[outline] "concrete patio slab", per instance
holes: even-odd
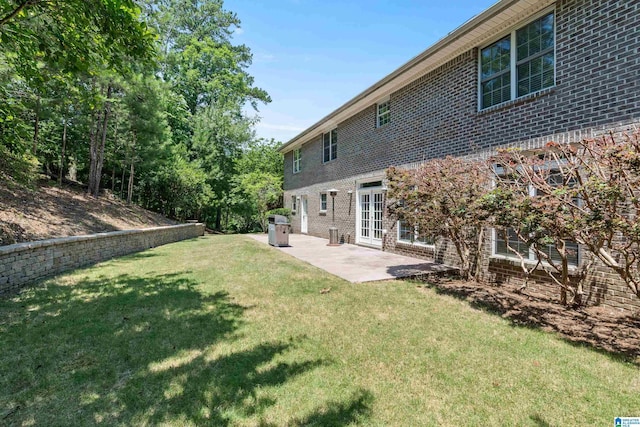
[[[390,253],[379,250],[348,244],[331,247],[327,246],[329,240],[312,236],[297,234],[291,234],[289,240],[290,246],[274,248],[306,262],[353,283],[396,279],[455,271],[455,268],[423,260]],[[268,236],[264,234],[252,234],[249,237],[268,245]]]

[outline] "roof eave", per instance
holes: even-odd
[[[531,4],[529,0],[500,0],[492,6],[469,20],[421,53],[335,110],[278,148],[281,153],[286,153],[296,148],[322,132],[328,123],[336,123],[344,119],[336,120],[344,112],[356,107],[358,109],[350,114],[354,114],[370,105],[376,97],[380,98],[398,89],[394,83],[401,82],[405,85],[417,79],[453,57],[440,58],[432,63],[425,63],[428,59],[433,58],[444,49],[453,45],[466,35],[484,23],[500,15],[518,3]],[[540,10],[555,2],[555,0],[537,1]],[[412,71],[415,71],[406,82],[402,77],[407,75]],[[455,52],[465,47],[469,42],[460,43],[460,46]],[[421,69],[416,70],[420,65],[424,65]],[[483,33],[489,33],[488,29]]]

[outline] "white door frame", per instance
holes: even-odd
[[[300,220],[301,224],[300,225],[302,234],[308,234],[308,200],[306,195],[302,195],[300,198]]]
[[[361,188],[361,185],[370,182],[382,181],[382,178],[376,178],[365,181],[356,183],[357,187],[356,194],[356,244],[372,246],[378,248],[382,247],[384,208],[384,197],[383,186],[369,187]],[[368,195],[368,218],[363,218],[362,197]],[[367,236],[363,236],[363,221],[367,221],[368,225]],[[375,209],[377,203],[380,209]],[[380,219],[375,218],[377,213]]]

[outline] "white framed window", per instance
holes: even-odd
[[[337,129],[334,129],[331,131],[323,134],[323,162],[325,163],[337,159],[337,146],[338,142]]]
[[[298,148],[293,151],[293,173],[297,173],[300,172],[301,168],[301,148]]]
[[[296,212],[297,210],[297,197],[295,196],[291,196],[291,208],[292,212]]]
[[[388,101],[377,104],[377,127],[381,127],[390,122],[391,121],[390,110],[390,102]]]
[[[532,263],[537,261],[536,253],[526,245],[524,241],[519,240],[514,230],[510,228],[506,230],[510,247],[522,255],[524,259],[531,261]],[[506,242],[502,233],[494,229],[494,237],[493,254],[501,256],[506,258],[519,259],[517,255],[507,248]],[[570,265],[577,266],[579,262],[579,247],[576,242],[566,241],[565,243],[568,254],[567,258]],[[550,244],[545,248],[544,252],[548,253],[551,259],[555,262],[561,262],[560,256],[554,244]]]
[[[520,258],[507,247],[507,242],[511,248],[521,255],[523,258],[532,262],[537,262],[536,253],[517,237],[516,231],[509,227],[505,232],[501,232],[495,229],[493,231],[493,239],[492,249],[493,255],[498,255],[507,258],[518,259]],[[568,252],[568,260],[570,265],[577,266],[579,262],[579,246],[576,242],[570,241],[565,241],[566,248]],[[544,167],[551,169],[547,179],[548,183],[554,185],[560,185],[564,182],[561,175],[558,170],[554,170],[552,165],[548,165]],[[560,262],[561,258],[554,244],[549,244],[544,250],[554,262]],[[534,197],[538,196],[537,190],[531,185],[528,190],[530,196]],[[494,166],[496,173],[501,174],[504,170],[501,166]]]
[[[320,194],[320,211],[322,212],[326,212],[327,210],[327,193],[325,192],[321,193]]]
[[[397,224],[398,234],[397,241],[401,243],[414,244],[425,246],[431,246],[435,245],[435,239],[431,236],[425,234],[421,234],[417,226],[413,226],[407,221],[403,220],[399,220]]]
[[[555,18],[554,11],[547,10],[532,21],[522,27],[518,28],[499,40],[481,49],[479,53],[479,108],[483,109],[530,94],[555,85]]]

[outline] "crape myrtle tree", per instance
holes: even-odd
[[[534,154],[517,150],[502,150],[492,159],[495,187],[482,200],[481,205],[490,215],[492,223],[512,255],[518,258],[525,276],[525,288],[530,277],[540,267],[560,289],[560,301],[566,305],[580,305],[583,292],[583,283],[592,264],[592,257],[578,264],[578,247],[575,238],[574,228],[581,219],[581,202],[577,195],[579,185],[576,179],[577,169],[567,163],[561,153],[548,147]],[[533,252],[535,263],[530,264],[529,251]]]
[[[582,203],[569,206],[575,211],[584,213],[576,218],[581,219],[572,227],[573,237],[600,260],[605,265],[611,268],[627,285],[636,296],[640,296],[640,131],[636,130],[632,132],[619,134],[612,133],[596,138],[583,140],[573,146],[559,145],[555,147],[572,167],[576,171],[575,180],[580,184],[576,186],[576,195]]]
[[[403,169],[392,167],[387,170],[388,185],[387,210],[392,218],[405,221],[418,229],[420,233],[446,239],[453,244],[460,263],[460,271],[463,278],[479,280],[479,268],[486,225],[486,213],[478,207],[478,202],[488,190],[489,174],[481,163],[452,157],[441,159],[431,160],[421,165],[416,169]]]
[[[504,149],[486,162],[449,158],[428,161],[416,169],[389,168],[387,172],[388,184],[388,210],[391,217],[405,221],[422,234],[446,239],[452,243],[458,255],[462,277],[478,279],[484,229],[493,226],[509,252],[520,261],[526,283],[536,271],[543,270],[559,288],[561,303],[568,305],[581,305],[584,292],[583,286],[596,260],[616,273],[635,295],[640,296],[640,130],[623,133],[613,133],[568,144],[550,143],[538,150]]]
[[[586,139],[570,144],[551,143],[533,155],[520,151],[502,151],[494,160],[496,165],[496,187],[485,199],[492,211],[496,226],[515,234],[523,246],[532,250],[554,282],[560,286],[562,303],[580,305],[583,292],[583,282],[596,259],[614,271],[636,296],[640,296],[640,224],[637,217],[640,212],[640,133],[636,131],[627,133],[611,133],[595,138]],[[578,245],[583,248],[581,261],[575,259]],[[509,245],[515,255],[522,252]]]

